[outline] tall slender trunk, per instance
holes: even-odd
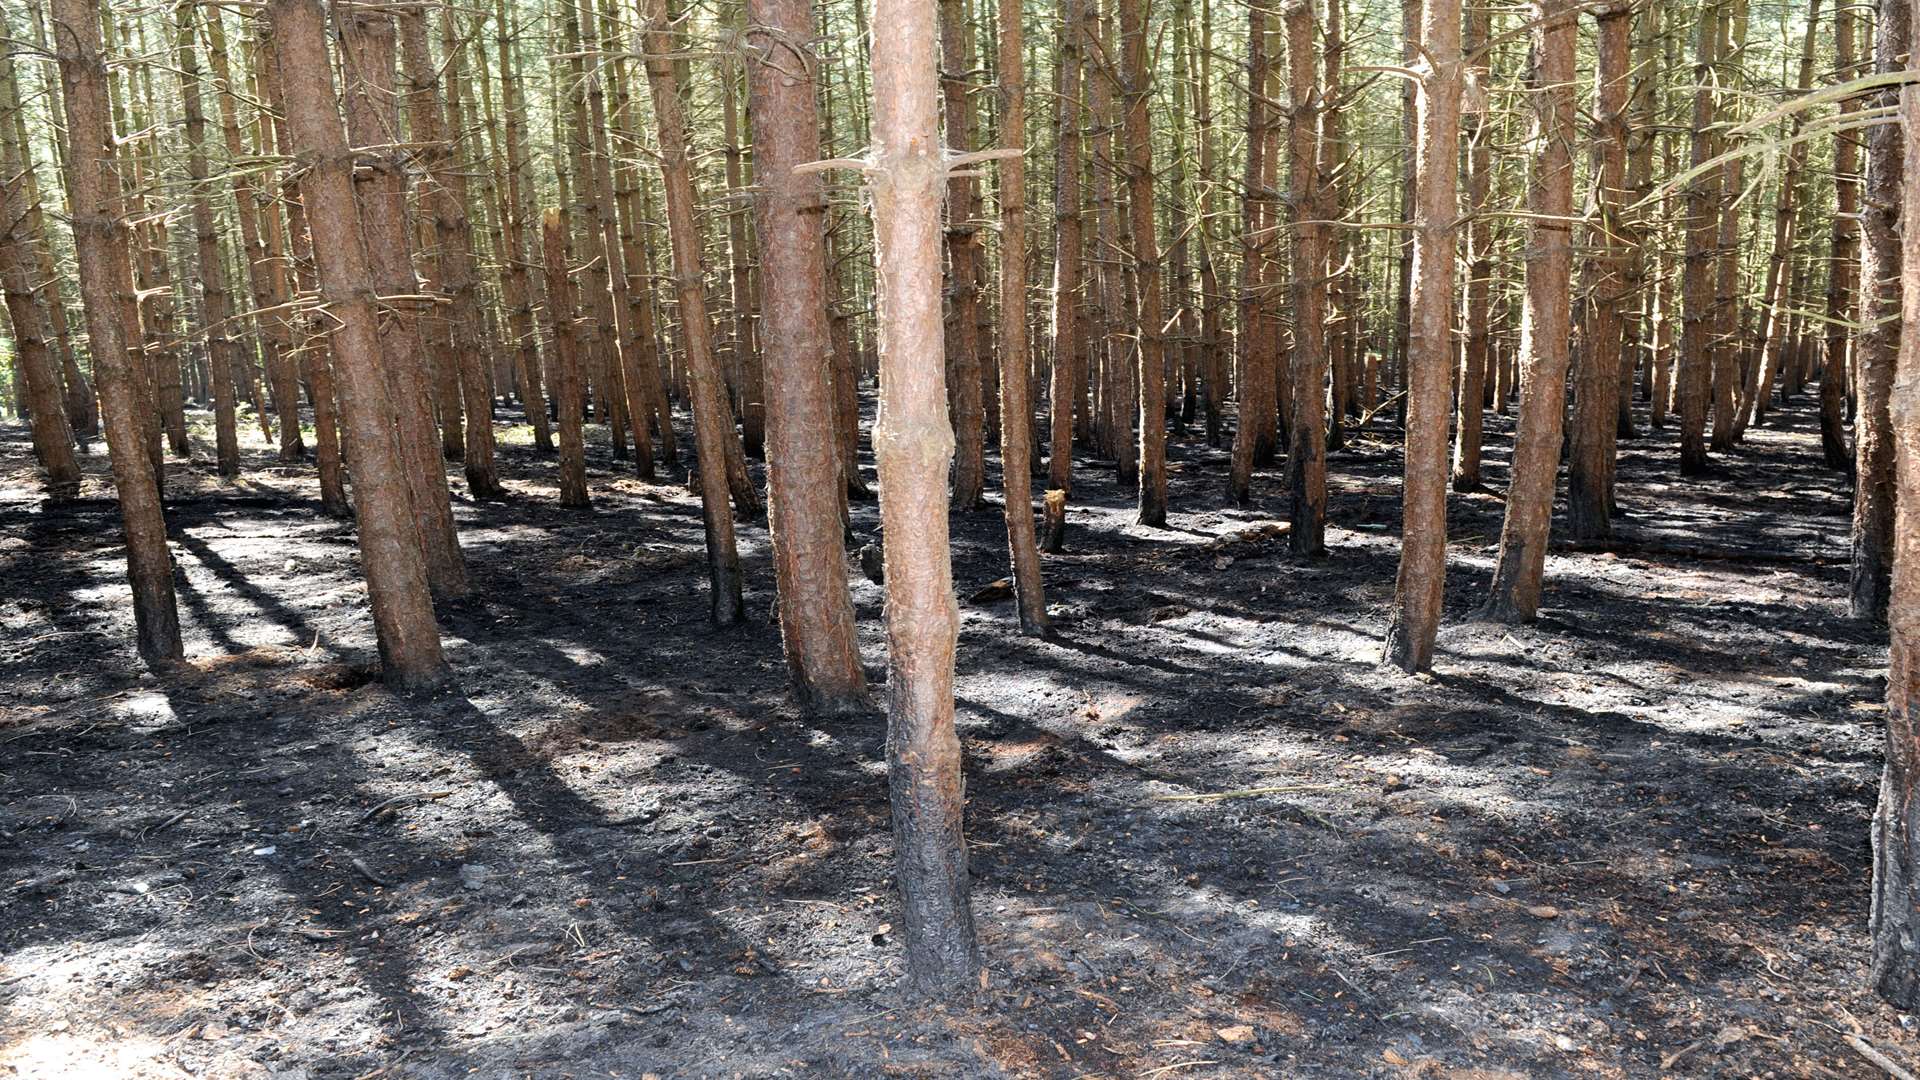
[[[1881,996],[1905,1011],[1920,1007],[1920,276],[1902,275],[1902,333],[1888,404],[1897,508],[1888,618],[1890,637],[1884,770],[1872,830],[1874,865],[1870,933],[1872,940],[1872,982]],[[1904,218],[1920,221],[1920,139],[1909,138],[1904,153]],[[1901,116],[1909,131],[1920,131],[1920,90],[1909,84],[1901,94]],[[1920,265],[1920,230],[1906,229],[1903,239],[1905,266]]]
[[[183,651],[160,493],[147,443],[141,394],[129,362],[123,325],[124,303],[133,281],[107,97],[108,74],[101,49],[100,16],[96,0],[51,0],[55,57],[58,62],[65,106],[70,217],[78,261],[79,279],[127,550],[138,654],[151,669],[164,670],[181,660]]]
[[[1712,386],[1712,335],[1714,331],[1712,281],[1722,177],[1720,168],[1703,169],[1714,156],[1714,129],[1718,118],[1714,79],[1720,52],[1724,15],[1717,6],[1725,0],[1709,0],[1698,19],[1691,134],[1690,165],[1697,173],[1687,186],[1684,199],[1685,245],[1682,274],[1683,315],[1676,371],[1676,396],[1681,428],[1680,467],[1682,475],[1699,475],[1708,468],[1706,426]]]
[[[1711,451],[1723,453],[1732,450],[1735,401],[1745,337],[1741,330],[1745,312],[1737,297],[1742,252],[1751,246],[1740,244],[1740,227],[1747,200],[1740,197],[1744,191],[1745,155],[1738,155],[1725,162],[1718,232],[1712,308],[1713,331],[1710,341],[1712,392],[1712,419],[1709,442]],[[1749,0],[1727,0],[1725,32],[1719,59],[1737,66],[1744,58],[1750,12]],[[1740,96],[1730,92],[1724,96],[1717,119],[1723,122],[1738,116]],[[1716,153],[1726,150],[1727,137],[1723,128],[1715,128],[1712,139]]]
[[[564,209],[548,207],[542,221],[542,248],[547,300],[546,309],[552,348],[554,389],[559,429],[559,504],[563,507],[585,508],[591,503],[584,466],[583,399],[580,383],[580,360],[575,325],[575,307],[566,254],[568,228]]]
[[[1830,232],[1826,302],[1827,321],[1820,392],[1820,424],[1824,459],[1828,468],[1851,473],[1854,463],[1846,440],[1845,419],[1850,349],[1854,339],[1847,326],[1855,306],[1853,291],[1858,271],[1859,132],[1842,130],[1834,134],[1834,169],[1835,209]],[[1842,3],[1835,10],[1835,80],[1844,82],[1854,74],[1857,15]],[[1859,96],[1844,99],[1840,105],[1841,121],[1861,108]]]
[[[22,126],[15,124],[23,107],[15,63],[10,53],[0,52],[0,286],[13,332],[16,405],[27,405],[34,451],[44,472],[49,500],[62,501],[78,497],[82,475],[74,453],[74,437],[62,393],[60,366],[53,348],[46,313],[34,291],[38,239],[30,232],[32,203],[27,188],[28,146],[17,138]],[[13,29],[5,13],[0,11],[0,36],[13,38]]]
[[[982,349],[978,331],[978,261],[984,257],[976,223],[970,217],[975,179],[956,176],[949,181],[945,242],[949,257],[949,282],[952,299],[947,350],[948,381],[953,423],[958,438],[953,477],[953,502],[961,511],[977,509],[984,505],[985,467],[985,417],[980,373]],[[959,151],[974,150],[975,114],[970,94],[975,58],[967,47],[971,39],[965,29],[966,0],[938,0],[947,144]]]
[[[1749,369],[1739,397],[1739,407],[1734,418],[1734,439],[1741,439],[1749,422],[1757,423],[1770,406],[1771,393],[1787,352],[1794,267],[1793,249],[1799,235],[1799,215],[1808,151],[1808,143],[1799,137],[1804,126],[1804,113],[1796,113],[1788,126],[1790,143],[1774,211],[1773,240],[1762,297],[1762,332],[1758,350],[1759,362]],[[1796,86],[1797,94],[1804,95],[1811,90],[1815,63],[1821,0],[1809,0],[1809,9]]]
[[[1531,622],[1538,609],[1566,408],[1565,385],[1569,360],[1572,251],[1570,228],[1574,167],[1570,150],[1575,138],[1574,63],[1577,9],[1570,0],[1535,0],[1527,12],[1533,28],[1533,67],[1529,85],[1534,109],[1524,316],[1522,326],[1522,399],[1515,433],[1512,472],[1493,583],[1484,615],[1501,622]]]
[[[827,306],[824,190],[816,173],[796,173],[794,168],[820,157],[811,15],[808,0],[751,0],[746,40],[753,126],[753,153],[760,184],[757,229],[765,296],[765,362],[769,518],[783,647],[798,698],[811,709],[835,714],[864,708],[867,696],[846,572],[836,493],[842,489],[833,442],[820,436],[832,427],[834,404],[829,379],[832,344]]]
[[[230,182],[254,309],[252,338],[259,345],[272,395],[273,414],[279,422],[279,459],[283,464],[303,460],[306,454],[294,375],[292,322],[283,306],[287,301],[285,263],[271,256],[262,229],[273,227],[274,250],[280,249],[277,215],[264,207],[253,171],[235,168]],[[203,14],[210,74],[219,91],[218,102],[223,138],[229,161],[240,161],[249,155],[238,120],[238,92],[230,72],[223,14],[217,6],[209,6]],[[236,390],[243,385],[250,391],[257,384],[250,355],[243,349],[234,357],[241,371],[232,372]],[[273,441],[268,409],[256,408],[263,438]]]
[[[728,202],[726,211],[732,327],[731,369],[737,384],[743,452],[755,457],[765,457],[766,392],[760,342],[757,338],[751,248],[748,240],[747,211],[741,198],[746,182],[742,159],[735,70],[731,63],[721,63],[719,73],[723,91],[723,148]]]
[[[415,300],[386,299],[378,326],[382,370],[398,421],[396,431],[430,587],[435,599],[448,600],[467,596],[469,584],[452,513],[447,481],[430,407],[427,353]],[[357,6],[338,5],[333,9],[343,57],[344,101],[348,135],[356,147],[385,147],[399,127],[394,83],[396,26],[391,14]],[[382,298],[415,297],[421,292],[411,259],[406,222],[406,161],[397,148],[364,151],[353,179],[373,287]]]
[[[1868,130],[1860,279],[1860,332],[1856,347],[1855,485],[1849,603],[1854,618],[1876,622],[1885,619],[1891,569],[1895,498],[1893,471],[1894,434],[1889,419],[1889,398],[1903,329],[1896,320],[1903,268],[1900,232],[1900,203],[1903,181],[1903,139],[1900,125],[1883,123]],[[1889,73],[1905,70],[1910,38],[1910,5],[1908,0],[1880,0],[1874,47],[1874,72]],[[1889,105],[1898,99],[1892,88],[1875,93],[1872,104]]]
[[[527,220],[531,171],[525,144],[526,107],[516,63],[515,34],[509,22],[508,0],[495,0],[496,41],[501,99],[502,175],[500,214],[504,231],[503,270],[504,299],[508,309],[508,323],[517,344],[516,374],[522,405],[532,429],[535,448],[544,453],[555,452],[547,413],[538,334],[534,326],[534,310],[539,301],[533,276],[529,270],[529,224]]]
[[[1031,491],[1032,411],[1029,399],[1031,363],[1026,299],[1027,285],[1025,150],[1025,73],[1023,51],[1022,3],[1018,0],[999,0],[998,76],[1000,140],[1021,153],[999,163],[1000,273],[999,277],[1001,450],[1004,511],[1019,620],[1023,634],[1042,635],[1048,626]]]
[[[1084,242],[1080,193],[1082,108],[1080,99],[1082,60],[1081,0],[1062,0],[1055,67],[1055,118],[1056,152],[1054,189],[1056,230],[1052,307],[1052,363],[1049,402],[1050,416],[1049,487],[1064,492],[1071,491],[1076,390],[1085,361],[1084,343],[1080,335],[1081,250]]]
[[[1153,190],[1154,177],[1150,119],[1151,73],[1147,59],[1148,17],[1145,0],[1120,0],[1124,126],[1127,154],[1126,168],[1133,276],[1138,305],[1134,327],[1138,362],[1136,383],[1138,419],[1137,516],[1141,525],[1164,526],[1167,512],[1165,388],[1163,298]]]
[[[232,375],[237,347],[229,336],[231,305],[208,183],[207,128],[202,102],[196,32],[197,21],[193,3],[177,5],[175,54],[188,148],[188,173],[192,186],[192,220],[204,337],[215,409],[216,469],[221,477],[234,478],[240,472],[235,397]]]
[[[1445,582],[1450,377],[1453,355],[1450,329],[1454,287],[1458,205],[1457,161],[1463,76],[1460,0],[1428,0],[1422,11],[1420,39],[1430,65],[1418,86],[1415,172],[1419,179],[1414,209],[1408,351],[1408,387],[1401,560],[1386,635],[1384,660],[1408,672],[1430,670]]]
[[[290,321],[294,344],[314,415],[315,453],[323,513],[342,518],[353,512],[347,500],[338,411],[328,336],[318,328],[331,322],[308,317]],[[285,296],[312,292],[316,286],[307,209],[301,199],[293,169],[279,176],[281,202],[286,214],[286,245],[282,247],[277,223],[271,228],[267,252],[282,276],[289,261],[295,277],[291,286],[282,278]],[[271,144],[284,160],[295,158],[292,139],[284,118],[283,86],[275,50],[277,46],[269,24],[257,23],[255,74],[259,91],[257,97],[266,103],[259,120],[261,154]]]
[[[1324,387],[1327,370],[1325,313],[1326,303],[1326,215],[1320,171],[1318,131],[1323,102],[1316,85],[1318,66],[1313,40],[1315,16],[1312,0],[1284,0],[1280,8],[1286,36],[1289,66],[1290,102],[1287,114],[1290,176],[1288,206],[1291,242],[1290,298],[1294,334],[1290,355],[1291,408],[1289,424],[1290,549],[1296,554],[1319,554],[1325,552],[1326,486],[1326,416]]]
[[[1464,492],[1480,490],[1485,398],[1489,377],[1492,256],[1492,224],[1484,216],[1490,197],[1492,161],[1488,103],[1484,88],[1469,105],[1463,124],[1467,141],[1467,195],[1465,337],[1456,397],[1455,428],[1451,483],[1454,490]],[[1491,9],[1476,4],[1465,12],[1464,46],[1475,83],[1483,89],[1490,80],[1490,64],[1486,49],[1491,32]]]
[[[1223,440],[1225,407],[1230,391],[1228,374],[1230,363],[1222,326],[1222,305],[1223,295],[1214,259],[1218,246],[1212,212],[1217,139],[1213,127],[1211,63],[1213,50],[1211,0],[1200,0],[1200,30],[1194,63],[1197,70],[1195,97],[1195,122],[1199,144],[1200,203],[1197,216],[1201,305],[1201,340],[1205,422],[1208,445],[1218,447]]]
[[[952,994],[972,990],[979,970],[962,823],[965,800],[961,748],[954,729],[953,679],[959,621],[950,565],[946,473],[954,451],[954,435],[947,415],[940,282],[940,202],[946,177],[938,126],[939,95],[935,0],[875,0],[872,48],[874,155],[871,181],[879,300],[880,409],[873,436],[880,477],[890,654],[888,756],[897,871],[901,882],[909,982],[925,994]]]
[[[429,186],[421,193],[424,204],[429,207],[436,247],[428,289],[444,297],[443,309],[428,317],[428,333],[441,347],[441,364],[457,374],[464,420],[463,465],[471,497],[481,500],[505,498],[494,460],[491,395],[486,382],[478,333],[481,322],[474,271],[465,173],[458,157],[464,135],[459,113],[460,49],[452,48],[437,66],[429,47],[425,12],[416,9],[401,12],[397,20],[408,85],[406,96],[410,141],[418,145]],[[456,40],[455,10],[442,6],[443,38]],[[450,89],[443,105],[441,87],[443,78]]]
[[[674,51],[665,0],[641,0],[645,37],[646,67],[651,88],[663,166],[669,230],[682,331],[690,377],[709,570],[711,617],[716,624],[731,624],[745,619],[740,568],[729,505],[730,473],[741,453],[713,346],[713,330],[704,295],[699,234],[695,218],[696,201],[688,155],[685,109],[671,55]]]
[[[1240,371],[1236,386],[1238,402],[1236,432],[1230,460],[1229,497],[1244,505],[1251,500],[1251,473],[1256,466],[1271,461],[1275,439],[1276,388],[1275,374],[1277,338],[1268,332],[1266,295],[1272,284],[1269,275],[1272,215],[1272,165],[1268,154],[1269,108],[1264,90],[1268,82],[1267,11],[1259,4],[1248,5],[1249,32],[1248,85],[1254,89],[1247,106],[1247,155],[1243,186],[1243,251],[1239,333]]]
[[[1630,194],[1627,188],[1632,5],[1623,1],[1595,8],[1597,51],[1592,139],[1597,224],[1588,242],[1599,251],[1598,259],[1589,264],[1595,274],[1584,339],[1574,363],[1574,408],[1569,443],[1568,528],[1576,539],[1599,539],[1611,536],[1621,371],[1623,365],[1625,313],[1632,300],[1625,271],[1628,253],[1622,228]]]
[[[443,657],[405,470],[395,429],[396,414],[382,370],[373,284],[352,188],[353,160],[337,113],[319,0],[271,0],[266,12],[276,38],[275,56],[291,144],[304,165],[299,181],[313,234],[313,255],[320,296],[333,322],[332,341],[343,408],[343,426],[354,468],[359,547],[386,682],[403,691],[429,691],[446,685],[451,677]]]
[[[625,275],[624,293],[629,310],[630,335],[622,347],[625,380],[638,387],[651,420],[651,433],[659,438],[662,459],[669,463],[677,462],[677,445],[658,352],[652,278],[648,266],[648,253],[642,249],[638,192],[641,174],[636,162],[643,153],[637,129],[626,56],[619,40],[621,22],[616,18],[617,0],[602,0],[603,50],[611,54],[609,68],[616,103],[611,116],[611,154],[616,160],[613,195],[619,222],[619,243]],[[641,423],[633,422],[636,438],[640,438]],[[643,445],[635,450],[644,455],[650,451]]]
[[[598,246],[604,264],[595,270],[596,282],[604,278],[608,291],[607,301],[613,316],[611,351],[620,367],[614,378],[623,396],[622,410],[631,427],[637,476],[651,480],[654,475],[650,430],[651,401],[635,347],[634,312],[616,205],[605,99],[609,60],[603,49],[595,58],[586,86],[588,137],[585,141],[588,168],[580,178],[583,191],[588,191],[594,219],[588,226],[598,230]],[[576,6],[581,41],[598,40],[591,35],[594,8],[590,0],[581,0]]]

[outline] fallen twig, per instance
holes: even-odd
[[[1913,1073],[1897,1064],[1858,1035],[1846,1034],[1844,1039],[1855,1051],[1896,1080],[1917,1080]]]
[[[150,837],[173,826],[188,817],[193,812],[189,809],[184,809],[174,813],[161,822],[142,833],[142,839]]]
[[[435,791],[404,794],[384,800],[366,812],[358,822],[365,824],[386,813],[407,805],[450,797],[452,791]]]

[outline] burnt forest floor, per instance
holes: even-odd
[[[170,523],[190,666],[167,681],[140,674],[104,454],[90,458],[89,502],[42,505],[22,424],[0,428],[0,1077],[621,1077],[1246,1077],[1879,1076],[1845,1036],[1859,1034],[1902,1063],[1920,1063],[1920,1036],[1867,993],[1868,822],[1877,786],[1885,637],[1845,618],[1848,483],[1821,466],[1810,403],[1759,426],[1703,480],[1677,480],[1673,430],[1624,444],[1618,552],[1551,554],[1543,617],[1529,628],[1477,623],[1503,509],[1497,494],[1454,495],[1446,615],[1434,677],[1411,678],[1375,664],[1397,563],[1398,440],[1383,421],[1331,455],[1330,556],[1295,559],[1270,527],[1285,512],[1280,470],[1258,475],[1254,507],[1225,504],[1227,453],[1189,435],[1172,438],[1170,526],[1141,528],[1108,463],[1080,460],[1067,554],[1044,558],[1055,638],[1018,637],[1009,600],[969,598],[1006,572],[999,506],[952,518],[963,619],[957,691],[985,989],[977,1002],[918,1003],[903,994],[880,718],[809,719],[785,695],[764,525],[742,527],[752,624],[722,631],[707,625],[699,508],[676,469],[649,486],[592,446],[593,511],[557,508],[555,464],[501,424],[508,502],[475,505],[449,466],[475,598],[442,614],[460,691],[409,701],[371,682],[372,638],[350,526],[319,516],[310,467],[282,468],[252,430],[242,482],[219,485],[204,449],[173,468]],[[880,587],[850,575],[870,676],[885,680]],[[1489,417],[1488,487],[1504,488],[1509,420]],[[874,538],[871,502],[855,504],[857,544]]]

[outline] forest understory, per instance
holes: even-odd
[[[43,504],[24,425],[0,429],[0,1076],[353,1078],[842,1076],[1291,1077],[1883,1076],[1848,1036],[1913,1063],[1920,1039],[1867,989],[1868,821],[1879,776],[1886,638],[1847,619],[1848,485],[1821,465],[1813,405],[1782,410],[1706,479],[1672,481],[1664,434],[1622,443],[1617,549],[1550,555],[1545,610],[1532,627],[1476,623],[1500,525],[1498,494],[1451,496],[1447,613],[1431,678],[1376,664],[1398,556],[1400,452],[1383,420],[1330,455],[1329,556],[1288,556],[1278,474],[1261,475],[1254,507],[1222,508],[1227,455],[1192,436],[1171,438],[1169,526],[1142,528],[1108,464],[1081,461],[1066,554],[1044,557],[1054,636],[1016,635],[998,508],[952,516],[963,620],[957,693],[984,990],[975,1001],[916,1002],[901,982],[881,716],[813,720],[793,706],[782,669],[764,524],[741,527],[751,623],[719,630],[707,622],[699,501],[673,469],[648,486],[591,443],[592,512],[554,506],[555,464],[501,428],[507,502],[454,501],[477,599],[441,612],[458,691],[412,700],[382,688],[350,525],[318,516],[310,469],[282,469],[256,440],[240,483],[222,486],[207,460],[174,466],[168,519],[190,667],[176,680],[138,674],[117,516],[99,453],[79,504]],[[851,572],[868,678],[885,684],[880,587]],[[1510,424],[1490,415],[1488,487],[1504,488]],[[875,504],[855,503],[853,550],[875,538]]]

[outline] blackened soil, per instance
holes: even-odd
[[[1434,678],[1411,678],[1375,665],[1397,560],[1398,439],[1381,424],[1332,455],[1331,555],[1294,559],[1277,533],[1280,473],[1261,473],[1253,508],[1225,503],[1226,453],[1176,436],[1169,527],[1140,528],[1107,463],[1080,461],[1069,554],[1045,558],[1053,640],[1019,638],[1008,600],[965,601],[958,694],[986,990],[975,1001],[917,1002],[903,995],[879,716],[813,720],[785,697],[764,527],[743,527],[752,625],[708,627],[697,502],[679,483],[645,486],[595,446],[593,512],[557,508],[554,466],[502,425],[509,502],[456,505],[477,598],[443,614],[460,690],[424,701],[396,698],[370,677],[371,631],[350,527],[319,516],[308,468],[280,468],[256,442],[242,483],[221,487],[204,459],[175,466],[170,520],[191,668],[167,681],[138,673],[116,520],[100,458],[79,507],[42,505],[21,425],[0,427],[0,1074],[37,1077],[983,1076],[1242,1077],[1879,1076],[1844,1036],[1856,1033],[1911,1068],[1920,1043],[1865,991],[1869,815],[1875,794],[1885,638],[1845,618],[1848,486],[1821,465],[1808,405],[1761,426],[1705,480],[1679,481],[1671,431],[1626,444],[1617,551],[1552,554],[1544,615],[1527,628],[1476,623],[1499,530],[1508,424],[1490,419],[1489,494],[1453,496],[1447,616]],[[956,578],[963,600],[1006,573],[999,507],[954,517]],[[864,653],[875,682],[885,679],[879,588],[852,571]],[[854,506],[860,543],[876,528],[871,503]]]

